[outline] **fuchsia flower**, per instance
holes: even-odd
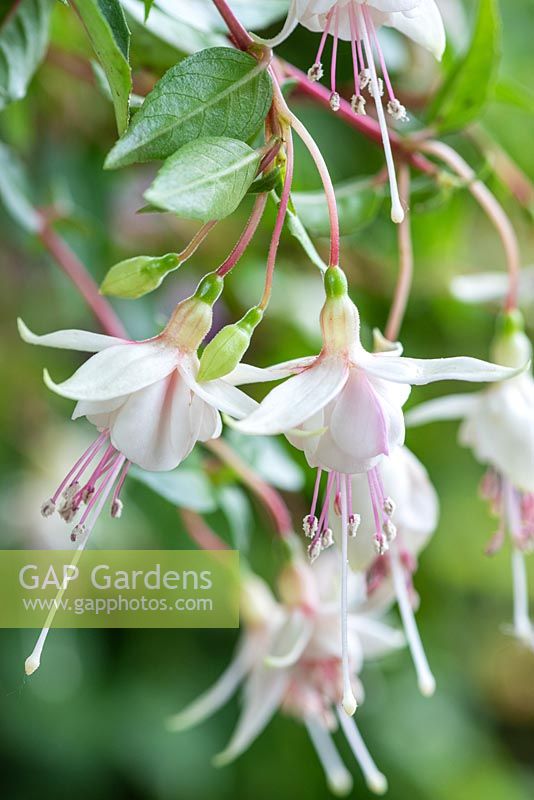
[[[230,743],[215,759],[216,765],[224,765],[241,755],[266,726],[277,710],[293,716],[305,724],[326,774],[330,788],[336,793],[345,794],[351,791],[352,779],[338,754],[330,734],[340,724],[371,789],[380,794],[386,790],[387,782],[374,763],[353,720],[342,709],[343,689],[339,614],[338,555],[333,551],[311,568],[298,559],[285,568],[278,581],[282,603],[276,602],[265,585],[255,576],[253,585],[244,584],[248,602],[242,604],[244,621],[246,626],[233,661],[214,686],[186,709],[169,720],[171,730],[185,730],[216,712],[244,681],[243,709]],[[405,644],[402,634],[381,622],[378,610],[370,614],[366,608],[365,578],[362,574],[349,576],[349,638],[350,676],[359,697],[363,698],[363,690],[357,676],[366,658],[377,658]]]
[[[84,415],[100,433],[62,481],[53,496],[43,504],[42,514],[49,517],[56,510],[68,523],[85,507],[73,532],[74,538],[91,530],[114,486],[111,509],[113,516],[119,516],[122,508],[119,495],[130,464],[134,463],[147,470],[162,471],[174,469],[191,451],[197,441],[204,441],[220,436],[222,426],[219,411],[242,417],[257,405],[238,389],[221,379],[200,384],[195,380],[198,369],[197,348],[211,326],[211,304],[220,292],[219,280],[209,276],[201,282],[195,295],[179,304],[164,331],[152,339],[138,342],[77,330],[60,331],[42,336],[35,335],[19,320],[19,331],[24,341],[34,344],[96,353],[67,380],[59,384],[54,383],[46,370],[44,374],[46,385],[59,395],[78,401],[73,413],[73,420]]]
[[[486,551],[492,554],[501,547],[508,532],[512,545],[512,566],[514,590],[514,630],[517,637],[529,646],[534,646],[534,630],[529,616],[527,583],[524,554],[534,548],[534,382],[530,371],[524,371],[511,379],[494,385],[476,394],[451,395],[424,403],[412,410],[406,417],[410,425],[418,425],[437,420],[462,419],[458,438],[461,444],[471,448],[477,460],[489,468],[481,484],[482,496],[489,501],[492,510],[499,518],[499,526]],[[494,348],[494,356],[500,363],[516,366],[525,364],[531,356],[531,344],[521,329],[522,323],[517,312],[505,316],[503,331],[497,338]]]
[[[386,608],[396,600],[400,611],[407,640],[415,667],[421,692],[426,696],[433,694],[435,685],[416,625],[413,610],[419,602],[413,586],[413,575],[417,567],[417,557],[437,528],[439,507],[437,495],[422,464],[406,447],[397,447],[390,456],[384,457],[380,465],[380,470],[386,504],[394,516],[395,523],[389,529],[393,536],[386,554],[377,556],[372,541],[383,517],[382,507],[374,493],[369,492],[368,477],[364,474],[354,475],[351,480],[352,503],[359,513],[357,535],[348,538],[348,558],[350,567],[356,571],[365,571],[367,575],[368,601],[371,607]],[[339,516],[334,513],[332,517],[334,537],[339,541],[341,534]]]
[[[310,513],[304,518],[304,532],[312,540],[307,551],[313,561],[332,541],[329,514],[331,499],[338,494],[342,520],[342,608],[344,659],[346,665],[346,597],[348,538],[356,534],[359,517],[353,503],[350,475],[366,472],[370,497],[378,515],[374,538],[376,550],[381,555],[387,552],[396,530],[391,518],[394,507],[385,491],[379,467],[380,462],[404,442],[405,429],[402,408],[412,386],[448,379],[480,382],[501,380],[517,374],[518,370],[467,357],[424,360],[400,356],[400,347],[383,352],[368,353],[360,343],[358,310],[348,297],[346,279],[338,267],[328,269],[325,278],[326,299],[321,315],[324,347],[318,356],[296,360],[264,370],[241,366],[229,377],[236,382],[262,381],[293,374],[291,378],[271,391],[255,411],[234,426],[246,434],[285,434],[294,445],[304,451],[310,466],[319,468]],[[322,469],[328,473],[322,510],[317,514]]]
[[[257,40],[271,47],[277,46],[289,36],[299,23],[313,31],[322,32],[319,48],[313,64],[307,72],[312,81],[320,80],[324,73],[322,59],[328,35],[333,36],[330,76],[331,91],[330,102],[332,110],[337,111],[340,106],[340,97],[336,87],[336,71],[338,39],[350,41],[353,61],[354,91],[351,100],[352,109],[357,114],[366,114],[366,100],[363,93],[366,89],[374,100],[381,132],[389,177],[392,202],[391,216],[394,222],[401,222],[404,215],[398,192],[392,154],[381,97],[385,86],[388,98],[387,111],[394,120],[403,121],[408,119],[406,110],[395,95],[376,30],[382,26],[393,27],[427,49],[440,61],[445,47],[445,33],[440,12],[434,0],[292,0],[285,24],[279,35],[269,40]],[[374,49],[382,76],[378,78]]]

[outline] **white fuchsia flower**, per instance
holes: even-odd
[[[396,600],[400,611],[406,637],[415,667],[421,692],[427,697],[434,693],[435,685],[415,622],[414,610],[419,600],[413,586],[413,576],[417,566],[417,557],[437,528],[439,508],[437,495],[422,464],[405,446],[396,449],[381,461],[380,470],[385,498],[383,508],[375,494],[369,491],[368,476],[362,473],[351,478],[351,494],[353,506],[358,509],[360,521],[355,536],[349,536],[348,549],[349,566],[356,571],[367,571],[368,607],[386,608]],[[386,519],[394,528],[394,538],[389,544],[389,552],[377,556],[373,543],[373,536]],[[335,538],[339,541],[341,534],[339,515],[333,514],[332,525]]]
[[[244,682],[243,709],[233,735],[226,749],[213,760],[222,767],[243,753],[258,736],[278,710],[294,717],[304,723],[323,767],[331,790],[338,794],[348,794],[352,786],[352,777],[342,762],[330,734],[339,722],[372,791],[382,795],[387,787],[386,778],[376,767],[352,718],[348,717],[341,705],[344,696],[339,621],[338,555],[333,551],[312,568],[297,559],[284,569],[278,581],[282,603],[277,603],[272,596],[269,603],[262,601],[264,612],[263,620],[256,613],[251,623],[244,605],[243,620],[246,626],[233,661],[214,686],[186,709],[169,720],[168,727],[175,731],[188,729],[214,713],[234,694],[240,683]],[[400,632],[387,626],[375,615],[362,612],[365,603],[365,578],[361,575],[351,575],[349,586],[350,612],[349,616],[350,676],[361,698],[363,691],[357,676],[365,659],[379,657],[404,645],[404,638]],[[265,597],[269,589],[255,577],[254,592],[259,591]]]
[[[481,493],[489,502],[492,510],[499,518],[499,527],[486,549],[490,555],[502,547],[507,532],[512,543],[512,567],[514,590],[514,630],[517,637],[529,646],[534,646],[534,630],[529,615],[529,604],[524,554],[534,549],[534,381],[530,371],[524,371],[507,381],[495,384],[475,394],[451,395],[424,403],[409,412],[406,419],[411,426],[439,420],[462,419],[459,434],[459,442],[472,450],[477,460],[489,468],[481,484]],[[503,329],[496,339],[493,350],[494,358],[504,364],[515,366],[525,363],[530,357],[532,347],[522,329],[522,321],[518,312],[511,312],[504,317]]]
[[[330,104],[333,111],[339,110],[340,98],[336,88],[336,71],[338,39],[351,42],[354,82],[354,93],[351,99],[352,110],[357,114],[365,114],[366,100],[363,93],[366,89],[374,101],[381,131],[390,182],[393,221],[401,222],[405,214],[399,197],[391,148],[381,98],[384,92],[384,83],[388,98],[387,111],[392,118],[398,121],[408,120],[406,109],[395,96],[376,30],[382,26],[393,27],[427,49],[440,61],[445,47],[445,32],[440,12],[434,0],[292,0],[285,24],[279,35],[269,40],[257,40],[273,48],[286,39],[299,24],[313,31],[323,32],[314,62],[308,71],[309,80],[318,81],[324,76],[322,60],[328,34],[333,38],[330,75],[331,93]],[[382,77],[378,77],[375,54],[379,65]]]
[[[348,296],[346,281],[341,269],[328,268],[325,278],[326,299],[321,315],[323,348],[318,356],[300,359],[263,370],[240,365],[228,379],[242,383],[274,379],[288,375],[294,376],[270,392],[254,412],[234,426],[245,433],[263,435],[284,433],[293,445],[303,450],[310,465],[318,470],[310,513],[304,518],[304,532],[311,539],[308,552],[313,561],[331,541],[329,511],[333,497],[339,496],[342,520],[342,552],[348,554],[348,539],[356,534],[359,521],[358,509],[354,507],[350,475],[366,473],[372,505],[380,508],[380,526],[375,530],[374,541],[378,554],[386,553],[395,534],[395,526],[391,519],[393,509],[384,488],[379,463],[404,442],[405,429],[402,407],[408,397],[411,386],[449,379],[482,382],[501,380],[517,374],[518,370],[467,357],[439,359],[414,359],[400,356],[400,348],[374,353],[367,352],[360,343],[358,311]],[[322,510],[317,514],[322,470],[328,473]],[[347,558],[342,557],[343,587],[342,598],[346,596]],[[346,608],[342,602],[343,621],[346,619]]]
[[[72,418],[85,416],[100,433],[63,480],[52,497],[43,504],[42,514],[49,517],[56,509],[67,522],[74,520],[82,504],[86,507],[73,533],[74,539],[90,530],[113,487],[112,516],[119,516],[122,506],[118,495],[131,462],[149,471],[166,471],[174,469],[191,451],[197,441],[205,441],[220,436],[222,425],[219,411],[243,417],[257,405],[238,389],[222,380],[198,383],[196,377],[199,363],[196,350],[211,326],[212,304],[221,292],[222,279],[206,276],[194,296],[179,303],[163,332],[152,339],[137,342],[79,330],[64,330],[41,336],[34,335],[20,319],[19,332],[24,341],[32,344],[96,353],[67,380],[59,384],[54,383],[45,369],[44,377],[46,385],[59,395],[77,401]]]

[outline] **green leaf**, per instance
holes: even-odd
[[[455,65],[431,106],[428,119],[441,133],[463,127],[477,118],[492,92],[498,69],[501,51],[501,24],[498,4],[498,0],[479,0],[478,13],[471,41],[467,52]]]
[[[107,77],[114,105],[118,131],[121,135],[127,127],[129,115],[129,98],[132,88],[132,82],[129,58],[130,32],[119,0],[71,0],[86,29],[96,55]]]
[[[495,84],[493,96],[495,101],[517,108],[530,114],[534,114],[534,93],[531,88],[514,82],[510,80],[501,79]]]
[[[279,185],[281,172],[279,166],[277,166],[266,174],[259,177],[253,182],[248,191],[249,194],[259,194],[270,191]]]
[[[147,486],[160,496],[174,505],[190,509],[202,513],[207,513],[215,511],[217,506],[212,487],[206,475],[200,470],[184,467],[180,467],[170,472],[149,472],[135,466],[130,469],[129,475]]]
[[[259,129],[270,107],[272,94],[271,82],[264,65],[248,54],[228,48],[211,48],[195,54],[169,70],[151,91],[125,134],[109,153],[105,164],[106,168],[116,168],[140,161],[166,158],[183,145],[200,137],[213,136],[222,133],[231,138],[247,140]]]
[[[154,0],[144,0],[144,18],[145,24],[148,19],[149,15],[154,3]]]
[[[23,98],[33,75],[44,57],[48,42],[51,10],[53,5],[53,0],[11,0],[0,24],[0,109],[4,108],[10,103]]]
[[[293,460],[280,441],[270,437],[258,436],[248,436],[227,428],[226,435],[231,444],[265,481],[280,489],[287,491],[298,491],[304,486],[304,476],[302,471]]]
[[[251,505],[246,493],[238,486],[228,485],[217,488],[217,498],[218,504],[228,522],[230,531],[231,545],[243,554],[248,552],[253,524],[253,518]]]
[[[0,142],[0,199],[6,210],[14,220],[18,224],[25,230],[34,234],[40,227],[39,215],[28,198],[27,182],[23,167],[12,150]]]
[[[359,179],[341,184],[335,187],[335,191],[338,209],[341,235],[350,235],[362,229],[374,219],[378,213],[383,199],[383,192],[373,184],[373,179]],[[296,192],[291,195],[296,210],[303,223],[312,236],[328,237],[330,232],[329,217],[323,191]]]
[[[144,194],[145,199],[152,205],[164,210],[172,211],[183,218],[204,221],[223,219],[235,210],[246,193],[256,174],[260,161],[260,154],[241,141],[224,137],[206,137],[186,144],[165,162],[152,185]]]
[[[100,287],[101,294],[129,299],[136,299],[158,288],[166,275],[180,266],[180,260],[178,254],[170,253],[160,257],[139,256],[124,260],[111,267],[104,279]]]

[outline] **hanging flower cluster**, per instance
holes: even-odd
[[[171,730],[183,730],[208,718],[242,686],[243,708],[234,735],[214,762],[223,766],[243,753],[278,711],[296,718],[307,730],[333,792],[348,793],[353,782],[335,747],[331,734],[340,726],[372,792],[384,793],[388,782],[373,762],[353,717],[364,696],[360,675],[365,661],[384,656],[407,643],[421,693],[430,697],[437,686],[414,618],[420,601],[415,588],[418,558],[438,526],[438,497],[423,465],[405,445],[405,405],[413,387],[446,380],[486,384],[479,392],[439,398],[409,411],[408,422],[413,425],[438,419],[462,419],[459,439],[487,469],[480,491],[500,521],[487,551],[498,551],[508,533],[512,546],[515,633],[523,643],[534,647],[534,629],[530,621],[524,555],[534,548],[534,385],[529,366],[531,350],[517,306],[518,277],[513,256],[509,260],[508,294],[489,362],[468,356],[425,359],[405,356],[397,337],[410,286],[408,195],[400,199],[385,113],[398,122],[408,119],[406,110],[394,92],[377,32],[383,26],[393,27],[440,59],[446,44],[441,15],[433,0],[292,0],[284,28],[276,38],[249,47],[255,70],[269,75],[272,103],[264,112],[265,144],[256,152],[247,143],[258,128],[244,128],[243,140],[226,137],[223,146],[204,136],[204,162],[237,156],[219,171],[218,184],[233,168],[242,170],[214,201],[217,185],[204,186],[202,173],[194,176],[213,215],[199,232],[183,253],[157,258],[142,256],[112,267],[102,289],[119,280],[135,298],[159,286],[164,275],[191,255],[221,217],[231,213],[254,182],[257,198],[243,233],[222,265],[202,279],[193,295],[179,302],[161,334],[141,342],[74,329],[36,336],[19,320],[20,336],[31,344],[92,353],[68,380],[55,384],[45,370],[45,385],[63,397],[76,402],[72,418],[84,417],[98,430],[95,439],[41,507],[43,517],[57,513],[71,527],[70,536],[81,552],[107,502],[112,517],[121,517],[121,491],[131,464],[156,473],[176,469],[199,443],[215,448],[225,422],[247,436],[285,436],[317,473],[299,537],[293,532],[285,504],[246,470],[245,478],[271,511],[286,539],[285,560],[278,577],[277,599],[260,577],[245,570],[241,582],[243,631],[232,663],[209,691],[168,722]],[[336,197],[324,159],[312,137],[287,105],[270,52],[300,24],[323,35],[307,76],[312,83],[322,80],[327,39],[331,35],[330,106],[336,112],[341,106],[336,70],[339,39],[351,43],[354,86],[350,114],[366,115],[368,95],[374,102],[389,175],[393,221],[399,224],[401,272],[386,337],[376,334],[372,353],[362,346],[359,315],[341,265]],[[241,361],[268,308],[279,244],[286,217],[292,214],[293,131],[300,137],[313,159],[322,180],[330,223],[330,256],[325,265],[301,231],[300,238],[322,268],[324,301],[317,325],[322,334],[321,352],[263,369]],[[277,206],[261,299],[240,320],[224,327],[204,346],[226,275],[239,263],[261,221],[269,195]],[[164,165],[149,199],[182,203],[182,189],[166,174],[179,150]],[[484,194],[481,203],[495,222],[509,254],[511,235],[494,200]],[[215,3],[227,20],[236,43],[253,43],[222,0]],[[29,675],[38,668],[50,625],[48,621],[25,665]],[[424,151],[453,167],[459,161],[444,145],[432,144]],[[276,382],[258,403],[237,387]],[[157,106],[157,86],[130,126],[141,137],[144,109]],[[128,130],[113,151],[115,159],[128,158]],[[397,606],[404,630],[393,628],[384,617]],[[154,138],[155,113],[150,119],[150,147]],[[164,128],[164,146],[169,146],[171,128]],[[243,195],[231,197],[239,183]]]

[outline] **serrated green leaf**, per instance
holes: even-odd
[[[501,23],[498,5],[498,0],[479,0],[478,14],[470,44],[466,53],[455,65],[431,106],[429,113],[429,120],[441,133],[464,127],[477,118],[492,92],[499,66],[501,47]]]
[[[85,27],[96,55],[107,77],[114,105],[118,131],[121,135],[127,127],[129,115],[129,98],[132,88],[132,82],[129,56],[130,32],[119,0],[71,0]]]
[[[105,168],[116,168],[140,161],[165,158],[183,145],[200,137],[213,136],[224,132],[227,137],[248,140],[260,127],[270,107],[272,92],[271,82],[264,65],[248,54],[228,48],[211,48],[195,54],[168,71],[150,93],[125,134],[116,144],[106,159]]]
[[[374,185],[372,179],[359,179],[341,184],[335,187],[341,235],[350,235],[360,230],[372,221],[379,212],[383,197],[382,191]],[[325,200],[323,191],[296,192],[291,195],[296,210],[302,222],[311,235],[324,237],[329,236],[330,228],[328,210]]]
[[[180,467],[170,472],[149,472],[135,466],[130,469],[129,476],[143,483],[164,499],[177,506],[190,509],[202,513],[209,513],[215,511],[217,506],[213,490],[209,481],[205,474],[200,470],[184,467]]]
[[[25,230],[32,233],[36,232],[40,227],[39,216],[28,197],[26,178],[23,167],[12,150],[0,142],[0,200],[11,217]]]
[[[17,2],[11,0],[0,24],[0,109],[5,108],[9,103],[20,99],[25,96],[29,83],[35,71],[44,57],[48,42],[51,10],[53,5],[53,0],[21,0]]]
[[[256,174],[260,161],[260,154],[241,141],[224,137],[206,137],[186,144],[165,162],[152,185],[144,194],[146,201],[161,209],[171,211],[186,219],[193,219],[205,222],[224,218],[235,210],[246,193]]]
[[[139,256],[124,260],[111,267],[104,279],[100,288],[101,294],[129,299],[136,299],[158,288],[167,274],[180,266],[179,255],[171,253],[160,257]]]

